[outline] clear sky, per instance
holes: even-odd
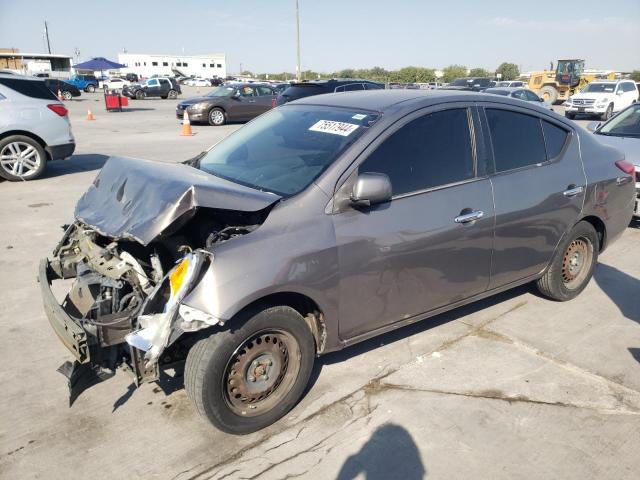
[[[640,0],[521,1],[415,0],[300,0],[302,68],[328,72],[350,67],[356,68],[378,66],[393,69],[409,65],[440,68],[452,63],[493,69],[504,60],[516,63],[525,71],[544,68],[559,58],[585,58],[588,67],[622,70],[640,69]],[[43,21],[48,20],[52,53],[73,54],[75,47],[79,48],[82,61],[100,55],[115,60],[124,47],[129,53],[188,54],[227,53],[228,72],[237,72],[241,62],[244,68],[255,72],[295,71],[295,0],[144,0],[111,0],[54,2],[50,0],[0,0],[0,48],[15,47],[24,52],[44,52]]]

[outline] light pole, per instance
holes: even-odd
[[[296,75],[297,82],[301,81],[301,71],[300,38],[300,33],[299,10],[299,2],[300,1],[296,0],[296,21],[297,43],[297,56]]]

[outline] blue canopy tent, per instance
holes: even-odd
[[[83,70],[100,71],[113,69],[117,69],[124,68],[125,65],[113,62],[103,57],[96,57],[88,61],[74,65],[73,68],[77,70]]]

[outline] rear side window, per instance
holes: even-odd
[[[485,109],[494,155],[496,172],[501,172],[527,166],[539,164],[546,161],[545,143],[540,121],[537,117],[506,110],[494,109]]]
[[[339,92],[354,91],[364,90],[364,85],[360,83],[356,83],[352,84],[349,84],[338,87],[335,90],[335,92]]]
[[[381,85],[371,83],[367,83],[366,85],[365,83],[366,90],[379,90],[385,88]]]
[[[0,78],[0,84],[10,88],[23,95],[33,98],[49,100],[57,100],[57,99],[45,84],[44,81],[40,81],[26,80],[18,78]]]
[[[452,109],[426,115],[410,122],[402,127],[383,142],[359,167],[359,172],[371,172],[384,173],[390,177],[394,196],[453,183],[474,178],[474,165],[467,109]]]
[[[567,140],[568,135],[567,131],[548,122],[542,120],[542,125],[546,147],[547,159],[550,160],[559,156],[562,151]]]

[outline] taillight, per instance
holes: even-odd
[[[627,174],[630,175],[634,176],[635,172],[635,166],[625,160],[620,160],[615,162],[616,166],[621,170]]]
[[[68,110],[61,104],[48,104],[47,107],[51,110],[57,114],[62,117],[67,116],[68,112]]]

